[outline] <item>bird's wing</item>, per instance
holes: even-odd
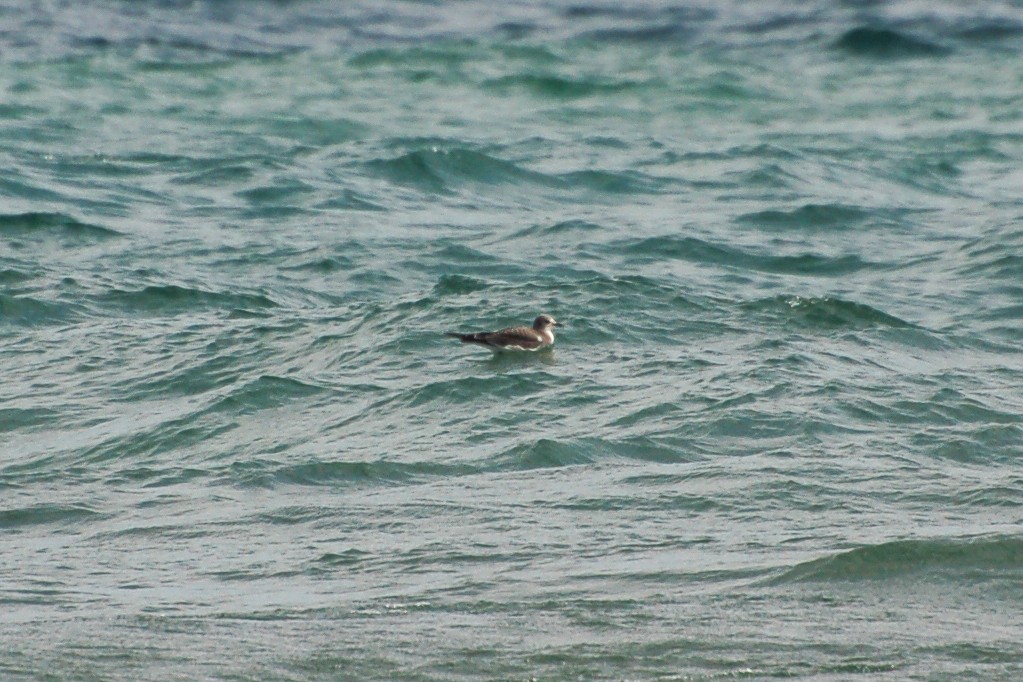
[[[515,346],[528,349],[534,349],[544,345],[544,339],[537,331],[530,327],[526,326],[518,326],[482,334],[487,344],[497,346]]]
[[[474,343],[494,348],[504,348],[515,347],[533,351],[544,346],[544,338],[536,330],[526,326],[519,326],[491,332],[482,332],[465,334],[461,333],[448,333],[448,335],[459,339],[464,343]]]

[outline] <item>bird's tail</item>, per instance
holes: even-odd
[[[478,334],[472,333],[467,334],[452,332],[446,332],[445,334],[446,336],[459,339],[461,342],[465,343],[480,342]]]

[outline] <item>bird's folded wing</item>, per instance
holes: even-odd
[[[541,335],[534,329],[524,326],[520,326],[477,335],[480,341],[492,346],[515,346],[528,349],[532,349],[542,346],[544,341]]]

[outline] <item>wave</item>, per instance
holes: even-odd
[[[26,429],[52,423],[59,418],[59,412],[49,408],[33,407],[35,408],[0,407],[0,433]]]
[[[0,285],[6,285],[8,286],[22,283],[32,279],[34,275],[15,268],[6,268],[1,270],[0,271]]]
[[[606,194],[642,194],[658,192],[671,181],[634,171],[583,170],[556,174],[546,174],[530,170],[481,152],[463,148],[443,149],[432,147],[405,153],[397,158],[372,160],[365,164],[370,172],[395,184],[434,194],[447,195],[453,194],[463,187],[475,185],[504,185],[546,188],[559,191],[579,191]]]
[[[943,56],[952,52],[951,48],[892,29],[864,26],[846,31],[834,44],[835,48],[854,55],[883,59],[913,57],[926,57]]]
[[[100,225],[84,222],[64,213],[50,212],[29,212],[12,214],[0,214],[0,236],[15,237],[55,237],[68,242],[82,242],[105,239],[122,236],[120,232]]]
[[[960,251],[966,258],[957,271],[968,278],[979,278],[1003,281],[1006,285],[1015,289],[1015,285],[1023,280],[1023,257],[1018,249],[1023,248],[1023,231],[1011,231],[1000,230],[996,233],[974,241],[962,247]],[[1006,291],[1018,301],[1018,291]]]
[[[882,264],[864,260],[854,255],[833,257],[810,253],[780,256],[752,253],[735,247],[716,244],[692,237],[660,236],[637,240],[620,241],[610,245],[610,249],[637,258],[643,262],[651,262],[665,258],[718,265],[740,269],[780,274],[791,274],[829,276],[840,276],[865,270],[878,269]]]
[[[639,83],[628,81],[620,81],[597,78],[571,78],[550,74],[534,74],[527,73],[512,75],[486,81],[484,87],[503,93],[509,90],[523,90],[538,97],[563,100],[584,98],[594,96],[603,96],[630,91],[642,87]]]
[[[138,410],[145,405],[145,411],[131,416],[118,416],[79,431],[78,444],[72,459],[78,465],[92,465],[116,461],[125,463],[154,461],[149,458],[169,452],[187,453],[198,447],[208,447],[220,437],[239,428],[244,419],[265,410],[273,410],[328,391],[321,387],[290,378],[264,375],[231,387],[202,390],[192,382],[202,382],[201,367],[174,378],[177,394],[165,399],[172,392],[168,386],[161,386],[158,380],[136,389],[133,385],[125,389],[125,399]],[[150,480],[156,477],[173,482],[165,470],[134,466],[110,475],[115,479],[128,477],[134,480]],[[46,459],[32,464],[37,468],[46,466]]]
[[[494,278],[503,277],[512,278],[521,271],[521,266],[512,261],[498,257],[489,252],[444,238],[436,240],[430,249],[420,253],[417,257],[401,261],[396,265],[409,271],[418,271],[426,273],[430,277],[438,277],[434,292],[443,292],[451,285],[456,293],[465,286],[478,287],[484,282],[493,282]],[[457,277],[469,277],[477,280],[475,284]]]
[[[285,118],[273,119],[265,124],[268,132],[301,144],[319,148],[338,145],[364,137],[371,128],[365,124],[349,118],[313,117],[289,117]]]
[[[586,438],[564,439],[541,438],[516,445],[507,449],[488,460],[483,469],[489,472],[525,471],[537,469],[558,468],[587,464],[606,459],[623,459],[665,463],[692,462],[692,456],[671,445],[662,444],[654,438],[638,436],[622,439]]]
[[[934,580],[945,578],[958,583],[965,579],[983,580],[995,575],[1020,576],[1023,563],[1023,538],[1007,536],[960,540],[952,539],[901,540],[857,548],[799,564],[767,580],[772,584],[786,584],[812,582],[858,581],[874,581],[925,577]]]
[[[630,4],[598,6],[593,4],[574,4],[562,11],[563,15],[573,23],[581,26],[577,38],[603,45],[611,41],[619,43],[657,44],[661,43],[680,44],[693,39],[701,28],[715,17],[716,12],[703,8],[673,6],[667,7],[642,7]]]
[[[211,406],[207,411],[228,411],[234,414],[243,414],[284,405],[297,398],[302,398],[323,393],[329,389],[289,377],[282,377],[271,375],[263,375],[240,386]]]
[[[151,285],[135,291],[115,289],[100,297],[99,302],[128,310],[167,314],[214,309],[263,309],[277,307],[277,302],[261,294],[227,293],[213,292],[191,287],[185,287],[174,285]]]
[[[245,487],[271,488],[283,485],[326,486],[407,484],[422,479],[438,477],[449,477],[477,473],[478,469],[469,465],[459,464],[445,464],[433,462],[405,463],[383,459],[351,461],[324,461],[316,460],[297,463],[285,463],[264,459],[237,462],[231,465],[227,474],[233,483]]]
[[[428,150],[412,151],[394,159],[376,160],[367,163],[368,170],[397,184],[409,186],[433,193],[451,193],[455,187],[467,183],[499,184],[524,182],[550,184],[550,179],[542,174],[523,169],[512,163],[501,160],[480,152],[459,148],[447,150],[433,148]]]
[[[303,202],[303,198],[313,193],[315,188],[304,182],[293,179],[284,179],[266,185],[262,185],[239,191],[235,195],[256,206],[274,209],[289,208],[299,210],[289,203],[294,202],[300,206]]]
[[[38,106],[26,105],[28,104],[2,103],[0,106],[0,120],[20,120],[33,117],[42,117],[46,115],[47,110]]]
[[[829,297],[776,296],[749,303],[744,307],[753,312],[779,316],[787,320],[793,320],[814,328],[850,328],[854,329],[875,327],[914,328],[913,324],[866,304]]]
[[[122,385],[114,386],[119,389],[115,401],[134,402],[143,399],[183,396],[197,396],[207,392],[224,389],[238,382],[244,369],[239,360],[239,354],[230,352],[221,352],[204,356],[200,359],[185,359],[183,355],[170,367],[153,366],[151,374],[127,378]]]
[[[350,189],[339,189],[335,195],[316,204],[315,208],[319,210],[326,210],[337,209],[359,211],[382,211],[386,210],[384,206],[378,203],[372,201],[360,194]]]
[[[694,29],[686,24],[663,22],[631,27],[605,28],[597,29],[584,33],[579,36],[582,40],[598,43],[612,42],[621,43],[655,44],[660,43],[676,44],[691,38],[695,35]]]
[[[985,400],[986,396],[981,393],[975,394],[948,387],[943,387],[921,400],[916,400],[905,397],[892,403],[889,407],[896,417],[889,415],[888,420],[900,423],[940,425],[960,425],[973,424],[984,427],[1008,426],[1013,427],[1019,424],[1021,417],[1012,409],[996,409],[997,400]]]
[[[925,5],[901,13],[896,25],[878,1],[857,3],[856,20],[863,25],[848,31],[848,3],[835,4],[828,9],[780,3],[746,12],[676,6],[668,3],[537,3],[528,11],[505,8],[475,15],[475,21],[466,23],[458,4],[434,3],[428,13],[416,3],[388,5],[388,11],[371,11],[357,3],[327,11],[312,4],[253,3],[243,13],[220,4],[163,2],[150,4],[133,17],[135,31],[105,31],[123,18],[115,10],[96,5],[11,16],[9,32],[24,37],[13,43],[13,59],[39,59],[41,55],[67,60],[110,55],[134,58],[137,70],[148,71],[193,71],[297,56],[316,55],[318,64],[324,48],[332,45],[339,51],[347,69],[360,73],[372,69],[391,69],[415,84],[427,79],[465,79],[474,65],[496,50],[498,62],[524,58],[530,65],[557,60],[559,51],[520,43],[578,45],[603,50],[610,44],[687,48],[694,45],[729,46],[777,43],[818,46],[821,34],[840,35],[836,43],[860,46],[855,31],[896,34],[914,52],[948,49],[930,39],[907,34],[904,25],[928,36],[985,43],[993,41],[1010,47],[1020,34],[1019,19],[1011,9],[999,9],[995,3]]]
[[[469,43],[456,43],[445,46],[420,46],[396,48],[376,48],[362,52],[348,59],[347,66],[357,69],[373,69],[381,67],[413,67],[419,74],[425,69],[433,67],[445,69],[463,64],[466,61],[473,58],[474,54]]]
[[[593,462],[596,455],[591,448],[579,447],[574,444],[546,438],[542,438],[533,442],[517,445],[496,456],[490,463],[490,469],[498,471],[516,471],[549,468],[558,468],[572,465],[587,464]]]
[[[545,383],[549,383],[550,376],[538,371],[526,374],[505,373],[495,376],[462,376],[455,378],[434,381],[420,388],[408,392],[399,398],[402,403],[412,406],[428,404],[438,401],[447,403],[452,402],[461,405],[468,401],[477,401],[482,399],[511,401],[535,394],[543,389]],[[480,356],[490,362],[512,366],[520,366],[523,362],[534,368],[534,361],[542,363],[547,355],[543,353],[523,353],[492,356],[488,355]]]
[[[355,267],[355,263],[353,259],[346,256],[339,255],[317,258],[292,265],[281,266],[284,271],[301,271],[322,274],[329,274],[344,271],[351,270]]]
[[[202,187],[230,186],[252,180],[255,176],[255,172],[252,167],[243,163],[225,161],[224,163],[215,165],[211,167],[191,171],[171,178],[170,183],[185,185],[196,185]]]
[[[466,294],[487,290],[490,286],[485,280],[469,276],[454,274],[443,275],[435,285],[432,292],[437,296],[456,295]]]
[[[528,237],[549,237],[562,235],[574,238],[579,233],[598,233],[606,228],[596,223],[578,219],[569,219],[552,224],[538,223],[516,231],[505,238],[511,240]]]
[[[336,552],[328,552],[321,555],[312,562],[315,570],[326,572],[339,568],[348,568],[353,566],[357,566],[374,557],[373,553],[355,548],[350,548]]]
[[[587,170],[570,172],[557,176],[558,180],[570,188],[580,188],[600,193],[621,194],[648,194],[655,193],[670,184],[672,181],[633,171],[615,171]]]
[[[73,524],[103,516],[101,513],[85,505],[47,503],[18,508],[11,508],[0,510],[0,528],[9,530],[38,525],[62,525]]]
[[[11,324],[22,326],[32,326],[66,322],[77,319],[80,315],[80,309],[76,306],[65,303],[61,303],[42,300],[25,295],[13,296],[0,293],[0,325]]]
[[[769,210],[745,214],[738,217],[737,222],[763,227],[782,228],[843,228],[857,226],[867,221],[872,216],[872,212],[854,205],[834,204],[807,204],[789,211]]]
[[[955,35],[962,39],[977,43],[998,42],[1016,40],[1023,35],[1023,23],[1016,19],[1006,18],[1000,21],[993,21],[989,19],[982,19],[970,22],[970,25],[955,30]]]
[[[660,444],[654,439],[639,437],[617,441],[598,438],[588,438],[564,440],[541,438],[515,445],[493,456],[468,462],[440,462],[436,461],[404,462],[384,458],[360,460],[282,462],[269,459],[252,459],[232,464],[225,473],[234,484],[250,487],[275,487],[283,485],[322,486],[364,485],[368,486],[405,484],[460,477],[559,468],[588,464],[599,460],[616,458],[658,462],[692,461],[693,457],[683,456],[676,448]]]

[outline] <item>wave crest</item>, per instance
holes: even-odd
[[[902,540],[861,547],[796,565],[770,580],[774,584],[844,581],[868,581],[897,579],[924,575],[938,579],[947,573],[951,580],[961,581],[965,575],[973,575],[977,580],[993,574],[1009,573],[1018,575],[1023,564],[1023,538],[994,537],[982,539],[960,540],[952,539]]]
[[[843,34],[835,43],[836,48],[855,55],[886,59],[896,58],[941,56],[951,53],[950,48],[891,29],[865,26],[852,29]]]

